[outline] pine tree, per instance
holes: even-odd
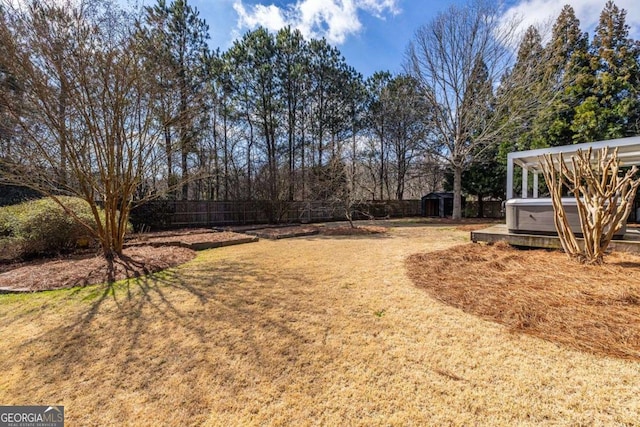
[[[297,134],[301,119],[300,110],[303,104],[305,74],[309,68],[306,60],[307,44],[299,30],[292,30],[288,27],[279,31],[276,35],[276,72],[281,83],[279,90],[279,95],[283,101],[285,110],[285,123],[287,139],[286,152],[288,189],[287,200],[294,200],[295,194],[295,179],[297,148]]]
[[[394,173],[395,195],[396,200],[403,200],[407,176],[421,146],[427,138],[429,116],[424,113],[430,109],[420,90],[419,82],[410,76],[406,75],[398,75],[393,78],[385,89],[382,99],[385,104],[385,109],[388,113],[387,130],[389,138],[390,164]]]
[[[0,99],[7,99],[7,103],[0,103],[0,157],[11,155],[11,146],[16,126],[16,118],[12,116],[10,110],[13,110],[18,116],[22,106],[21,95],[23,89],[19,77],[12,73],[6,60],[16,48],[16,42],[12,34],[7,30],[7,26],[4,24],[0,25],[1,39],[5,42],[0,45]],[[2,9],[0,6],[0,21],[6,19]]]
[[[173,137],[177,133],[182,182],[182,199],[189,199],[189,154],[196,151],[196,145],[202,133],[206,110],[205,86],[209,76],[210,54],[207,43],[208,35],[208,26],[204,20],[200,18],[197,9],[191,7],[186,0],[176,0],[167,6],[166,0],[159,0],[155,6],[145,6],[144,22],[139,24],[140,30],[139,35],[144,39],[148,64],[151,70],[150,75],[157,79],[156,82],[164,92],[158,107],[159,120],[164,128],[169,180],[171,184],[172,160],[174,150]]]
[[[537,66],[543,56],[543,49],[541,36],[537,28],[530,26],[525,33],[519,47],[516,62],[513,68],[503,79],[497,96],[501,96],[505,85],[514,85],[513,91],[519,92],[519,96],[512,96],[508,106],[510,110],[523,112],[519,120],[512,122],[506,134],[503,150],[509,151],[530,149],[534,146],[533,123],[537,113],[548,101],[544,75],[544,70]],[[522,81],[530,82],[526,87],[519,85]]]
[[[375,200],[376,195],[376,191],[379,187],[379,194],[380,200],[384,200],[385,196],[385,189],[388,183],[389,153],[390,149],[389,145],[388,124],[389,113],[387,110],[388,105],[384,101],[384,94],[392,80],[392,76],[388,71],[382,72],[380,71],[375,73],[367,79],[366,84],[368,96],[367,107],[367,119],[369,128],[373,130],[374,135],[372,139],[370,154],[371,160],[378,166],[376,171],[372,171],[374,182],[373,197]]]

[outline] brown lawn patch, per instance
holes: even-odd
[[[488,245],[470,244],[437,252],[411,255],[406,263],[409,274],[415,283],[436,299],[465,311],[508,326],[511,330],[525,333],[585,351],[624,358],[640,359],[640,256],[617,252],[606,257],[607,264],[601,267],[580,265],[568,259],[562,252],[541,250],[519,250],[504,244]]]

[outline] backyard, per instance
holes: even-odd
[[[627,314],[629,343],[612,356],[606,349],[575,346],[572,341],[536,332],[545,319],[537,319],[535,310],[543,310],[552,319],[548,306],[510,312],[530,317],[515,323],[505,314],[487,312],[478,286],[465,294],[460,285],[493,282],[485,276],[497,272],[514,291],[520,278],[569,268],[564,264],[554,264],[563,254],[537,251],[508,252],[515,249],[469,244],[469,226],[415,221],[388,221],[386,233],[357,236],[317,235],[259,242],[200,251],[193,260],[170,270],[113,284],[35,293],[0,295],[0,403],[5,404],[62,404],[69,425],[541,425],[637,425],[640,419],[640,360],[637,346],[640,285],[630,278],[638,277],[640,257],[617,254],[603,272],[618,281],[602,310],[623,306]],[[594,276],[581,295],[571,287],[562,298],[601,298],[593,286],[606,278],[592,272],[578,278],[576,269],[552,283],[560,289],[568,276],[577,282]],[[536,288],[513,293],[522,305]],[[511,293],[486,286],[485,293],[509,297]],[[494,269],[480,268],[483,255]],[[608,330],[605,320],[596,319],[601,329]]]

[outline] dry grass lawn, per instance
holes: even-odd
[[[256,243],[204,251],[184,266],[149,277],[112,285],[21,295],[0,295],[0,403],[5,404],[63,404],[68,425],[207,425],[212,426],[249,425],[637,425],[640,420],[640,362],[585,353],[525,334],[514,334],[509,328],[441,303],[408,279],[404,260],[413,253],[443,250],[467,243],[469,233],[450,226],[396,223],[388,234],[364,236],[317,236]],[[474,276],[460,278],[472,283]]]

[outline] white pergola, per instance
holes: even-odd
[[[571,156],[579,150],[587,151],[591,147],[594,151],[607,147],[612,151],[616,148],[618,149],[618,156],[622,166],[640,165],[640,136],[631,137],[587,143],[555,147],[515,152],[509,153],[507,159],[507,200],[513,199],[514,173],[514,164],[522,168],[522,198],[528,198],[528,191],[529,173],[531,170],[533,177],[533,198],[538,198],[538,182],[541,171],[541,156],[545,154],[555,154],[562,153],[566,162],[571,162]]]

